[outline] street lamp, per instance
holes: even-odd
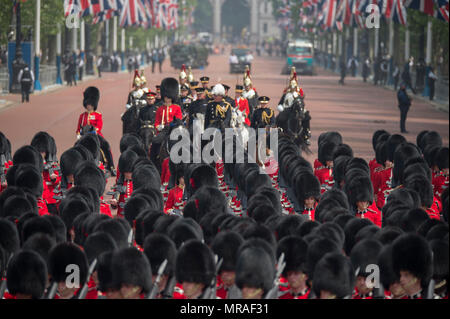
[[[21,5],[18,1],[16,8],[16,44],[15,57],[12,63],[12,73],[13,77],[11,81],[10,93],[21,93],[21,86],[18,80],[18,76],[21,70],[25,67],[26,63],[23,59],[23,56],[21,44],[22,40],[21,25],[21,15],[20,13],[21,9]]]

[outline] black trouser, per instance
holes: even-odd
[[[395,91],[397,91],[398,83],[399,79],[397,75],[395,78],[394,76],[394,87]]]
[[[22,102],[23,103],[24,101],[29,102],[29,95],[31,87],[31,82],[22,82],[21,84]]]
[[[161,74],[162,72],[162,66],[163,62],[159,62],[159,70]]]
[[[80,67],[79,70],[79,81],[82,81],[83,73],[83,67]]]
[[[406,123],[407,115],[409,111],[410,106],[401,106],[401,105],[399,106],[400,112],[400,128],[402,133],[405,132],[406,132]]]
[[[431,102],[434,98],[435,90],[435,81],[433,80],[429,80],[429,97]]]

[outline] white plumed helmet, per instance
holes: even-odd
[[[211,92],[212,95],[223,96],[225,96],[225,89],[223,85],[222,84],[218,84],[216,85],[215,85]]]

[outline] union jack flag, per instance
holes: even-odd
[[[448,24],[449,22],[449,0],[435,0],[437,8],[437,12],[436,17],[441,20],[446,21]]]

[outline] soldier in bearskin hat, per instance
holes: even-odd
[[[204,294],[206,289],[211,286],[213,280],[216,276],[216,273],[214,257],[212,252],[208,246],[198,240],[193,239],[188,241],[182,246],[178,252],[176,260],[175,272],[177,281],[183,286],[183,293],[187,299],[197,299],[205,298]]]
[[[6,276],[8,292],[11,295],[16,299],[40,299],[43,297],[47,283],[47,278],[48,276],[46,263],[40,255],[32,251],[21,251],[13,256],[8,265]]]
[[[285,256],[286,267],[283,271],[282,276],[288,281],[289,289],[279,293],[279,299],[308,299],[310,291],[310,287],[308,285],[308,279],[306,267],[306,259],[308,247],[307,243],[300,237],[292,235],[284,237],[278,244],[277,253],[278,258],[283,252]]]
[[[377,264],[378,256],[382,249],[382,244],[378,241],[374,239],[366,239],[357,243],[351,250],[350,259],[352,263],[353,267],[357,272],[356,275],[356,279],[355,290],[352,299],[373,299],[373,287],[367,287],[367,278],[373,270],[370,266]]]
[[[313,289],[318,299],[347,299],[351,297],[355,281],[354,270],[350,260],[346,257],[339,253],[327,253],[317,264],[314,271]]]
[[[98,105],[100,97],[100,91],[95,87],[88,87],[83,94],[83,105],[87,112],[82,113],[79,117],[79,119],[76,133],[78,138],[80,138],[81,128],[88,125],[92,125],[95,129],[97,134],[101,135],[103,138],[103,135],[101,131],[103,127],[103,120],[101,112],[97,112]]]
[[[296,198],[298,202],[301,207],[301,214],[308,217],[309,220],[315,220],[315,210],[317,206],[320,195],[320,182],[316,176],[309,172],[302,173],[304,174],[299,174],[295,181],[295,187],[294,187]]]
[[[399,280],[402,287],[405,291],[409,299],[419,299],[432,298],[432,296],[426,296],[427,289],[433,274],[433,254],[429,243],[420,235],[409,233],[399,237],[392,243],[392,254],[393,268],[396,275],[400,278]]]
[[[334,184],[333,175],[333,159],[334,153],[338,145],[335,142],[326,140],[319,144],[318,155],[318,162],[320,162],[321,166],[315,169],[314,173],[319,180],[321,187],[321,194],[332,188]]]
[[[235,284],[236,274],[236,267],[238,255],[238,249],[244,241],[244,238],[238,233],[234,231],[225,231],[219,233],[213,240],[211,246],[214,253],[223,260],[223,262],[219,270],[218,277],[217,297],[221,299],[240,299],[240,292]]]
[[[143,245],[144,249],[144,253],[152,266],[152,281],[154,284],[158,274],[159,268],[164,261],[167,260],[167,264],[162,274],[161,280],[158,284],[158,292],[156,296],[157,299],[168,298],[172,298],[173,283],[175,275],[175,265],[177,250],[174,243],[167,235],[159,233],[152,233],[146,237]]]
[[[57,290],[54,299],[71,299],[75,298],[76,294],[85,283],[87,279],[89,265],[84,251],[80,249],[80,247],[72,243],[67,242],[56,245],[50,252],[48,266],[49,275],[52,285],[57,284]],[[73,272],[73,266],[76,266],[79,276],[78,278],[73,277],[69,277],[71,273],[67,273],[68,265]]]
[[[124,248],[114,252],[112,258],[111,262],[112,282],[113,286],[118,288],[119,292],[118,299],[142,299],[144,295],[149,293],[152,285],[152,278],[151,276],[152,272],[150,264],[146,256],[134,247]]]
[[[435,282],[434,299],[448,299],[448,291],[449,269],[449,245],[448,241],[440,239],[435,239],[430,241],[430,245],[433,252],[433,277],[432,277]]]
[[[237,286],[241,291],[243,299],[261,299],[273,288],[275,277],[275,265],[274,256],[270,256],[266,250],[260,247],[254,246],[249,246],[246,248],[242,249],[237,260],[236,271],[236,277],[235,281]]]

